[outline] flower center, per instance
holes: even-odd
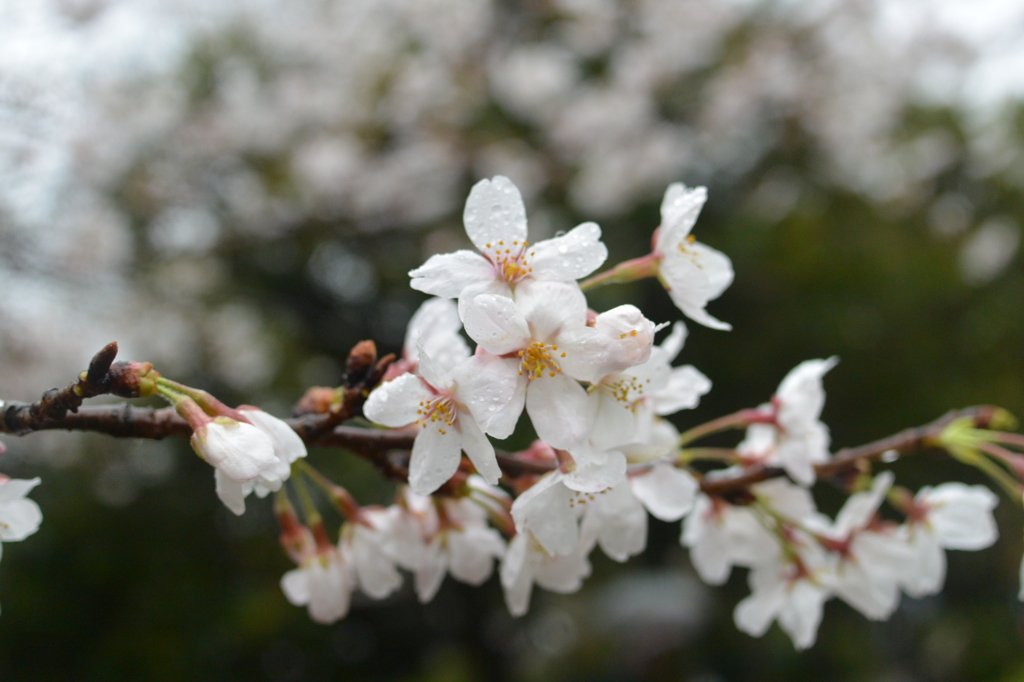
[[[511,245],[506,245],[505,241],[500,241],[496,244],[486,244],[483,255],[492,263],[498,276],[505,281],[511,284],[519,281],[532,273],[528,258],[534,256],[535,252],[527,252],[528,242],[513,241]]]
[[[626,375],[617,381],[605,384],[606,391],[616,400],[625,404],[632,409],[635,409],[636,403],[644,397],[646,385],[650,383],[651,379],[646,379],[642,380],[635,376]]]
[[[699,268],[703,270],[703,266],[699,261],[699,256],[697,252],[688,248],[696,242],[694,235],[688,235],[687,237],[679,242],[677,246],[678,250],[683,254],[688,257],[691,262]]]
[[[454,402],[450,396],[439,396],[426,400],[420,401],[417,413],[419,417],[417,421],[422,427],[426,427],[430,424],[435,424],[442,435],[447,433],[445,426],[451,426],[457,418],[457,409]]]
[[[527,376],[530,381],[543,376],[547,372],[551,378],[561,372],[556,358],[567,356],[564,351],[560,352],[557,346],[539,342],[533,342],[518,353],[521,363],[519,374]]]
[[[589,502],[593,502],[597,500],[597,496],[606,494],[609,489],[606,489],[596,493],[587,493],[574,491],[569,501],[570,508],[574,508],[578,505],[585,505]]]

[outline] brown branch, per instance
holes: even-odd
[[[96,355],[78,380],[62,390],[50,389],[36,403],[0,402],[0,432],[19,436],[38,431],[55,430],[94,432],[116,437],[160,439],[170,436],[190,437],[190,425],[171,408],[161,409],[123,405],[80,407],[84,399],[104,394],[138,397],[140,369],[147,370],[145,363],[114,363],[118,344],[110,343]],[[381,429],[342,425],[343,421],[359,416],[367,395],[378,384],[394,357],[390,355],[378,360],[373,342],[360,342],[349,355],[344,385],[338,389],[315,389],[332,393],[331,401],[304,400],[304,405],[319,404],[317,410],[286,420],[308,446],[341,447],[369,461],[387,477],[398,482],[408,480],[408,461],[416,431],[409,429]],[[828,463],[815,466],[819,479],[840,480],[861,470],[865,463],[893,450],[899,455],[933,447],[933,441],[952,420],[966,417],[972,419],[976,428],[987,428],[998,408],[984,406],[952,411],[932,422],[861,446],[839,450]],[[704,494],[727,497],[742,496],[753,484],[786,475],[782,469],[758,464],[726,478],[706,478],[700,483]],[[507,454],[497,453],[499,466],[509,479],[542,475],[554,469],[553,464],[521,460]]]

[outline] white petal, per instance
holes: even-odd
[[[526,393],[526,409],[539,438],[553,447],[561,449],[570,449],[585,439],[588,432],[589,403],[585,389],[574,379],[560,372],[553,377],[545,375],[529,382]]]
[[[778,415],[779,424],[786,430],[798,432],[818,420],[825,402],[825,394],[822,383],[823,376],[839,362],[834,356],[826,360],[811,360],[803,362],[789,372],[780,384],[776,396],[780,404]]]
[[[695,368],[689,365],[673,368],[670,373],[667,386],[655,393],[653,399],[656,414],[663,416],[671,415],[682,409],[691,409],[697,406],[701,397],[710,391],[712,385],[710,380]]]
[[[532,268],[533,278],[563,281],[573,281],[589,275],[604,263],[608,255],[607,248],[600,240],[601,231],[597,223],[587,222],[578,226],[562,236],[540,242],[530,247],[529,251],[528,266]]]
[[[461,532],[455,531],[448,535],[450,558],[450,572],[454,578],[471,585],[479,585],[486,581],[492,572],[494,559],[504,554],[504,544],[499,533],[491,528],[470,527]]]
[[[890,471],[884,471],[876,476],[870,490],[852,495],[847,500],[837,516],[834,526],[838,536],[844,536],[853,530],[864,527],[877,511],[884,497],[894,481],[894,474]]]
[[[219,498],[227,508],[237,515],[242,515],[245,511],[245,503],[244,499],[246,495],[242,483],[233,480],[224,474],[220,469],[215,469],[215,482],[216,492]]]
[[[0,483],[0,504],[22,499],[33,489],[40,484],[41,479],[37,477],[32,479],[8,479]]]
[[[594,327],[572,330],[561,337],[560,344],[566,346],[567,356],[562,365],[566,372],[581,380],[595,382],[605,375],[618,372],[643,364],[650,358],[654,334],[654,326],[634,305],[624,305],[597,316]]]
[[[578,534],[576,516],[570,505],[571,493],[562,482],[561,476],[557,474],[549,474],[540,480],[516,499],[511,510],[517,529],[521,533],[528,530],[549,554],[569,554],[576,549]]]
[[[998,503],[998,497],[986,487],[977,485],[971,486],[954,482],[940,485],[918,495],[925,503],[934,506],[928,514],[928,523],[932,526],[941,546],[951,549],[966,550],[976,550],[985,548],[993,544],[998,537],[998,530],[991,512]]]
[[[798,650],[805,650],[814,644],[823,613],[823,605],[827,595],[822,589],[806,580],[799,580],[789,588],[788,598],[778,616],[779,624],[790,637]]]
[[[384,552],[375,537],[376,532],[362,526],[355,526],[351,545],[353,566],[357,577],[357,581],[362,591],[372,598],[379,599],[386,597],[400,587],[402,579],[393,562]]]
[[[514,299],[513,291],[507,282],[502,279],[493,278],[488,280],[474,284],[465,288],[458,299],[458,312],[460,319],[464,319],[468,305],[478,296],[485,295],[492,295],[499,296],[503,298]]]
[[[452,380],[449,374],[442,366],[435,362],[423,347],[419,345],[418,350],[418,372],[428,385],[439,391],[448,391],[452,385]]]
[[[585,503],[585,511],[580,530],[580,551],[588,554],[595,544],[600,544],[602,550],[608,557],[623,563],[631,556],[641,553],[646,546],[647,534],[647,514],[642,505],[633,495],[628,484],[624,482],[589,499],[584,497],[579,503]]]
[[[529,344],[531,336],[527,322],[511,299],[489,294],[478,296],[466,306],[464,317],[464,323],[467,334],[487,351],[496,355],[501,355],[522,349]]]
[[[413,316],[409,323],[403,348],[403,357],[410,362],[418,362],[418,352],[417,345],[422,345],[426,352],[445,370],[450,370],[471,355],[470,351],[465,341],[459,333],[462,323],[456,305],[450,300],[443,298],[432,298],[423,303]]]
[[[309,577],[306,569],[301,568],[297,568],[285,573],[282,577],[280,583],[282,591],[290,603],[296,606],[302,606],[308,604],[310,600]]]
[[[437,254],[429,258],[425,264],[409,272],[411,279],[410,288],[429,294],[449,299],[459,297],[466,288],[477,283],[489,281],[495,277],[492,265],[481,255],[468,250],[462,250],[447,254]]]
[[[278,466],[279,460],[274,452],[274,447],[269,437],[253,425],[229,420],[221,421],[217,420],[207,425],[204,432],[194,432],[191,441],[194,450],[204,459],[233,480],[241,482],[252,480],[265,471],[271,470]]]
[[[693,476],[687,472],[667,463],[658,463],[648,471],[630,478],[630,483],[634,494],[654,517],[664,521],[675,521],[680,519],[692,510],[699,486]]]
[[[564,475],[563,482],[566,487],[579,492],[588,493],[597,493],[618,485],[625,481],[627,464],[625,456],[619,451],[594,452],[585,446],[571,450],[577,465],[574,471]]]
[[[946,571],[946,560],[944,552],[933,532],[922,524],[914,524],[910,531],[911,562],[901,576],[901,583],[905,592],[910,596],[918,598],[940,592],[944,582]]]
[[[675,360],[682,349],[688,335],[688,331],[685,324],[681,321],[677,321],[673,325],[671,332],[663,341],[659,346],[666,355],[669,363]]]
[[[497,176],[490,180],[483,179],[474,185],[467,200],[463,216],[467,235],[480,251],[485,252],[497,247],[499,241],[505,241],[508,246],[514,241],[523,242],[527,237],[527,228],[525,208],[519,191],[509,179],[503,176]]]
[[[588,394],[592,409],[590,440],[601,448],[610,448],[633,443],[638,429],[638,416],[634,403],[621,399],[622,395],[612,387],[600,386]],[[613,377],[626,377],[622,373]]]
[[[30,499],[15,499],[5,503],[0,503],[0,541],[9,542],[22,540],[36,532],[42,522],[42,513],[37,503]]]
[[[705,187],[688,188],[681,183],[673,183],[667,189],[661,205],[661,226],[658,233],[656,249],[660,251],[685,239],[689,234],[695,224],[707,197],[707,191]]]
[[[480,475],[491,485],[496,485],[502,473],[498,465],[493,446],[477,424],[471,413],[467,410],[459,410],[458,419],[458,426],[462,436],[461,446]]]
[[[284,421],[259,409],[242,408],[242,413],[249,419],[251,423],[265,433],[271,440],[274,446],[275,452],[281,461],[290,464],[298,459],[306,456],[307,452],[304,442],[292,428]],[[284,477],[287,478],[287,471]]]
[[[421,402],[429,399],[433,396],[427,387],[419,377],[411,374],[405,374],[381,384],[371,393],[363,407],[363,414],[372,421],[393,428],[407,425],[416,421],[420,416],[417,411],[421,409]]]
[[[574,553],[569,555],[546,558],[536,570],[534,576],[536,583],[548,590],[563,594],[569,594],[579,590],[584,579],[590,575],[591,567],[586,557],[579,553]]]
[[[749,596],[738,603],[734,611],[734,621],[738,629],[754,637],[761,637],[766,633],[770,625],[781,609],[785,598],[785,585],[781,580],[770,586],[770,587],[752,592]]]
[[[500,580],[503,587],[506,604],[511,615],[518,617],[524,615],[528,611],[533,584],[533,576],[529,566],[528,555],[530,538],[528,533],[521,533],[513,537],[502,562],[500,573]]]
[[[461,435],[457,427],[441,422],[431,422],[416,436],[410,458],[409,484],[416,493],[423,495],[431,494],[452,477],[458,468],[461,458]]]
[[[324,566],[318,558],[310,564],[309,576],[310,598],[308,608],[311,619],[322,624],[330,624],[344,617],[348,612],[353,586],[349,567],[339,556],[335,556]]]
[[[525,378],[519,374],[519,360],[512,358],[502,358],[483,351],[479,352],[452,370],[458,401],[467,407],[483,430],[496,438],[503,439],[512,434],[522,412],[525,400]]]
[[[708,302],[718,297],[732,283],[734,276],[731,262],[728,257],[718,251],[698,242],[692,244],[684,242],[665,252],[665,257],[659,265],[660,278],[668,290],[673,301],[682,312],[695,321],[713,328],[726,329],[732,326],[715,319],[703,310]]]
[[[442,538],[439,534],[434,540],[429,547],[422,562],[415,572],[415,588],[419,601],[424,604],[430,602],[439,590],[447,571],[447,553],[440,547]]]
[[[568,330],[586,327],[587,307],[585,296],[575,282],[566,282],[527,280],[517,286],[515,294],[516,306],[528,323],[534,340],[558,344],[557,336]]]

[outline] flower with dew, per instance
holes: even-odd
[[[485,429],[500,439],[509,436],[516,422],[494,421],[493,417],[504,412],[513,398],[517,381],[504,366],[508,361],[486,353],[478,353],[448,371],[437,365],[421,346],[418,352],[418,374],[405,374],[382,384],[371,393],[362,410],[368,419],[385,426],[400,427],[416,423],[422,427],[415,439],[410,459],[409,484],[415,492],[425,495],[431,494],[455,474],[461,459],[460,452],[464,451],[478,472],[490,483],[496,483],[501,474],[493,446],[485,434]]]
[[[680,410],[696,407],[700,398],[711,389],[711,381],[692,366],[672,367],[671,363],[681,350],[686,334],[686,327],[681,323],[676,323],[672,331],[660,346],[654,346],[647,362],[603,377],[589,389],[594,414],[591,439],[605,447],[613,447],[628,443],[647,442],[652,438],[655,417],[673,414]]]
[[[569,449],[588,438],[590,422],[588,397],[579,381],[597,382],[601,377],[646,362],[650,354],[655,328],[634,306],[624,305],[596,316],[592,326],[588,326],[586,300],[576,284],[537,281],[521,285],[513,299],[487,294],[477,296],[466,308],[463,318],[467,334],[489,353],[518,360],[505,366],[515,383],[515,392],[509,407],[509,419],[517,418],[524,405],[540,439],[557,448]]]
[[[464,311],[465,305],[477,295],[488,294],[510,297],[520,284],[530,281],[573,282],[595,271],[607,259],[607,249],[600,240],[601,229],[593,222],[581,224],[564,235],[534,244],[528,243],[526,213],[519,191],[507,177],[497,176],[491,180],[482,180],[473,187],[467,200],[464,213],[464,222],[467,234],[479,251],[461,250],[454,253],[434,255],[423,265],[410,272],[412,289],[445,298],[458,298],[460,314]]]
[[[240,406],[237,411],[241,416],[265,435],[270,440],[277,463],[274,467],[265,469],[256,478],[245,481],[238,481],[229,477],[220,468],[215,471],[216,489],[218,496],[227,507],[238,516],[245,512],[245,498],[254,491],[261,498],[280,489],[284,481],[289,477],[292,463],[307,455],[305,444],[295,431],[284,421],[257,408],[249,406]]]
[[[732,284],[734,273],[730,259],[722,253],[695,240],[690,233],[707,198],[707,192],[705,187],[689,188],[680,183],[674,183],[666,190],[661,207],[661,224],[654,236],[653,256],[657,263],[658,276],[675,304],[685,315],[696,322],[715,329],[729,330],[732,326],[711,316],[705,309],[708,302],[720,296]]]
[[[764,415],[764,421],[750,424],[746,437],[736,448],[739,453],[746,461],[762,461],[770,465],[781,466],[794,481],[806,486],[812,485],[816,478],[814,465],[827,462],[829,458],[830,435],[827,426],[819,420],[826,399],[821,378],[839,362],[836,357],[825,360],[811,360],[801,363],[786,375],[771,402],[757,409]]]
[[[625,480],[626,460],[622,453],[613,450],[601,453],[590,452],[577,457],[567,452],[556,450],[560,468],[543,476],[513,502],[511,511],[518,533],[529,531],[549,555],[566,555],[576,551],[579,546],[578,517],[587,504]],[[577,449],[576,455],[582,455]]]

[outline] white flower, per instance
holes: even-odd
[[[835,594],[869,618],[875,620],[886,620],[898,606],[900,595],[899,588],[907,573],[915,568],[911,550],[903,534],[898,532],[894,525],[876,523],[877,510],[893,482],[893,473],[886,471],[876,476],[870,490],[852,495],[846,502],[833,523],[818,515],[805,520],[805,527],[818,534],[830,552],[831,582]]]
[[[628,476],[632,493],[652,515],[663,521],[676,521],[682,518],[693,509],[699,489],[699,485],[693,475],[667,462],[657,462],[647,469]]]
[[[578,381],[597,382],[601,377],[648,361],[655,327],[634,306],[622,306],[597,316],[593,326],[587,326],[586,300],[577,285],[557,282],[533,282],[519,286],[515,300],[495,295],[478,295],[466,308],[463,317],[467,333],[485,350],[498,356],[513,355],[520,361],[505,368],[516,381],[515,394],[509,406],[508,419],[517,418],[524,404],[540,439],[557,448],[570,449],[589,436],[590,409],[586,393]]]
[[[270,439],[277,460],[276,464],[263,470],[256,478],[245,481],[237,481],[227,476],[219,467],[215,472],[216,489],[218,496],[227,507],[237,515],[243,514],[245,510],[245,499],[253,490],[261,499],[271,492],[279,490],[284,482],[289,477],[292,463],[306,456],[307,452],[304,442],[287,423],[255,407],[243,406],[238,410],[250,423]]]
[[[748,429],[746,437],[737,447],[738,452],[747,459],[760,460],[766,463],[783,467],[793,480],[805,486],[813,485],[816,477],[814,465],[828,461],[830,441],[828,427],[818,420],[826,400],[821,378],[839,362],[836,357],[825,360],[811,360],[803,362],[788,373],[781,383],[770,405],[762,406],[761,411],[773,418],[772,423],[754,423]]]
[[[591,567],[584,553],[577,551],[564,555],[551,555],[537,542],[529,532],[523,532],[516,535],[510,542],[502,563],[500,574],[501,582],[504,589],[506,603],[512,616],[522,616],[528,611],[533,583],[551,591],[566,594],[577,591],[582,585],[583,580],[590,575]]]
[[[459,313],[474,296],[487,293],[509,297],[518,284],[531,280],[574,281],[595,271],[607,259],[607,249],[600,240],[601,230],[595,223],[584,223],[562,236],[530,245],[527,241],[527,225],[525,209],[519,191],[507,177],[497,176],[491,180],[481,180],[472,189],[465,206],[464,221],[467,234],[480,253],[465,250],[433,256],[422,266],[410,272],[412,288],[444,298],[459,298]]]
[[[421,346],[418,353],[419,375],[406,374],[380,385],[369,397],[362,411],[368,418],[385,426],[396,427],[417,423],[423,427],[415,438],[410,461],[409,484],[419,494],[430,494],[452,477],[459,465],[461,451],[465,451],[478,472],[490,483],[496,483],[501,474],[493,448],[483,429],[501,438],[509,436],[516,423],[487,421],[505,410],[513,397],[517,381],[505,365],[513,362],[480,352],[448,372],[437,365]]]
[[[655,415],[668,415],[697,405],[701,396],[710,390],[711,382],[701,373],[691,366],[672,368],[671,364],[681,349],[686,333],[683,323],[676,323],[672,332],[661,345],[652,348],[647,362],[603,377],[588,391],[594,412],[591,440],[603,447],[613,447],[627,443],[649,441]]]
[[[542,477],[530,488],[517,497],[512,506],[511,513],[519,533],[529,531],[549,555],[566,555],[577,551],[579,544],[579,535],[577,519],[587,503],[606,490],[620,483],[625,477],[626,459],[620,452],[611,451],[603,453],[590,453],[578,460],[579,464],[570,472],[557,470]]]
[[[734,275],[730,259],[720,252],[693,240],[690,233],[706,200],[707,193],[704,187],[688,189],[683,184],[675,183],[668,187],[661,206],[661,225],[655,237],[654,255],[659,258],[659,278],[668,291],[675,305],[692,320],[709,327],[726,330],[732,326],[718,320],[705,311],[707,303],[721,295],[733,281]]]
[[[583,506],[584,510],[580,531],[580,552],[589,553],[597,543],[607,556],[619,562],[624,562],[631,556],[641,553],[646,548],[647,532],[647,514],[643,506],[633,493],[628,481],[623,482],[592,497]]]
[[[427,516],[427,541],[420,564],[415,571],[415,582],[417,595],[421,603],[429,602],[436,594],[447,572],[457,580],[473,585],[481,585],[491,575],[495,558],[501,558],[505,551],[505,542],[497,531],[487,525],[486,511],[469,497],[456,498],[442,498],[440,511],[431,503],[430,508],[434,513]]]
[[[382,599],[401,587],[402,578],[396,567],[397,559],[388,551],[392,546],[389,535],[390,525],[390,511],[384,508],[362,507],[361,512],[363,518],[359,521],[350,521],[342,527],[339,548],[350,561],[356,586],[369,596],[376,599]]]
[[[683,545],[689,547],[691,560],[700,577],[709,584],[723,584],[727,579],[733,565],[748,567],[772,562],[777,559],[780,549],[778,541],[766,527],[765,519],[759,517],[752,505],[737,506],[701,493],[697,495],[693,510],[686,518],[680,540]],[[760,504],[793,521],[799,521],[811,515],[814,510],[813,501],[807,491],[782,479],[775,479],[752,486],[751,491]]]
[[[0,552],[2,552],[2,542],[9,542],[20,541],[33,534],[37,531],[42,520],[42,514],[37,502],[27,498],[28,493],[41,482],[39,478],[29,479],[11,479],[0,475]]]
[[[275,452],[274,443],[266,433],[252,424],[221,416],[201,425],[195,429],[191,438],[191,444],[196,453],[215,468],[215,481],[218,495],[227,507],[236,514],[245,513],[243,484],[263,483],[268,487],[276,484],[279,488],[282,475],[287,478],[287,468]]]
[[[923,487],[914,498],[906,530],[913,563],[902,575],[901,583],[904,590],[909,596],[918,597],[938,593],[944,582],[946,567],[945,549],[978,550],[992,545],[998,537],[998,530],[991,512],[999,502],[997,496],[988,488],[978,485],[970,486],[956,481],[934,487]]]
[[[306,605],[311,619],[320,624],[330,624],[345,617],[349,610],[354,583],[351,567],[348,560],[338,548],[330,548],[324,551],[318,552],[307,558],[300,567],[285,573],[280,582],[281,588],[289,602],[297,606]]]
[[[734,610],[734,621],[739,629],[755,637],[760,637],[765,633],[773,620],[777,620],[781,628],[789,635],[797,649],[802,650],[813,646],[822,616],[824,603],[831,595],[825,583],[824,555],[818,546],[806,538],[800,543],[794,538],[792,545],[798,557],[756,565],[747,576],[751,594],[740,602]]]

